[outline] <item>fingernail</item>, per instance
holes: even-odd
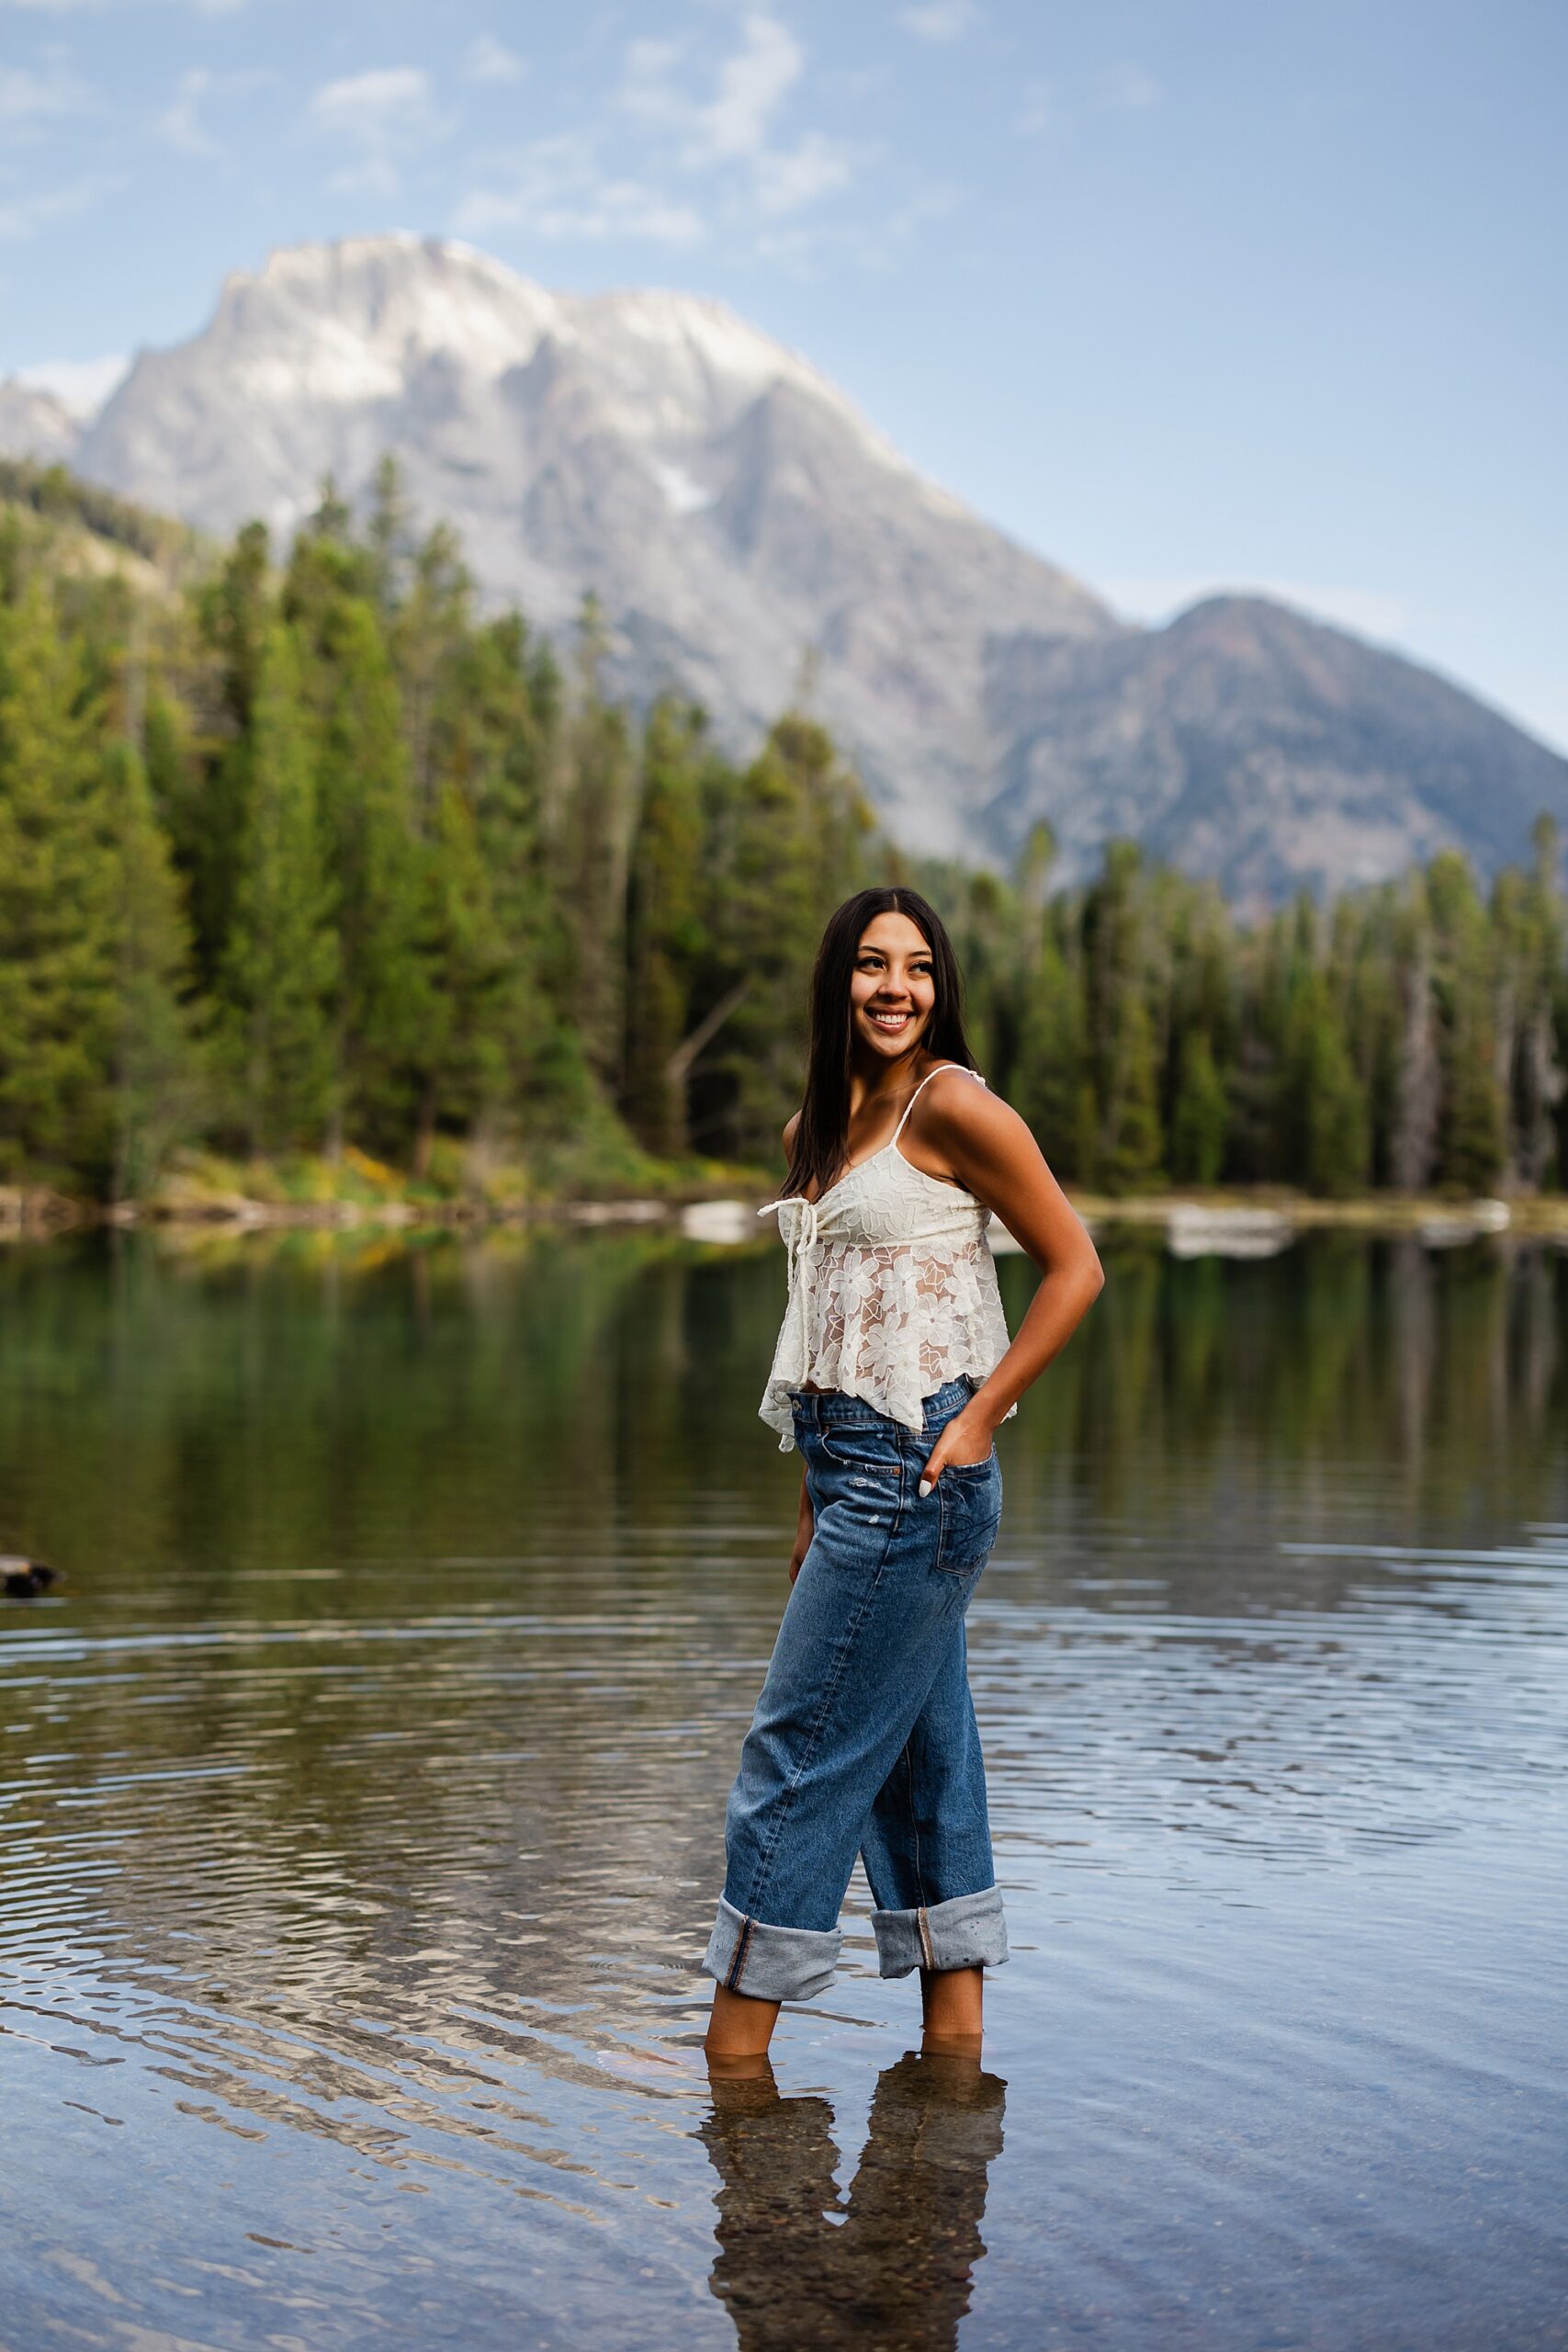
[[[919,1498],[923,1499],[928,1498],[932,1489],[932,1481],[923,1478],[919,1483],[918,1491]]]

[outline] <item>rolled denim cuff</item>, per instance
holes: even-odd
[[[743,1915],[722,1897],[702,1968],[730,1990],[753,1997],[777,2001],[807,2001],[824,1992],[831,1981],[841,1942],[840,1930],[815,1931],[769,1924]]]
[[[995,1887],[959,1896],[928,1906],[895,1911],[874,1910],[872,1921],[878,1949],[880,1973],[883,1977],[903,1976],[917,1968],[942,1971],[978,1965],[996,1966],[1009,1959],[1006,1928],[1000,1891]]]

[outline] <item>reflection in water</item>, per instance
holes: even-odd
[[[990,2163],[1001,2153],[1005,2084],[974,2060],[950,2053],[910,2052],[881,2072],[860,2165],[847,2199],[840,2200],[834,2178],[839,2154],[831,2135],[833,2109],[822,2096],[782,2097],[773,2077],[713,2084],[713,2112],[699,2131],[719,2177],[716,2257],[710,2284],[733,2320],[741,2352],[797,2352],[798,2347],[866,2346],[887,2352],[950,2352],[969,2303],[973,2272],[986,2251],[981,2233]]]
[[[745,2342],[928,2341],[977,2352],[1253,2352],[1259,2344],[1455,2352],[1560,2340],[1568,2236],[1553,2153],[1568,2141],[1561,1940],[1568,1859],[1560,1781],[1568,1725],[1568,1253],[1506,1237],[1445,1252],[1329,1235],[1265,1262],[1180,1261],[1107,1238],[1105,1297],[1005,1434],[1008,1514],[969,1621],[1013,1959],[988,1996],[988,2062],[1012,2084],[1005,2154],[986,2077],[969,2106],[924,2058],[889,2068],[850,2202],[835,2202],[829,2124],[916,2024],[918,1994],[880,1980],[859,1884],[831,2000],[783,2017],[774,2052],[785,2094],[709,2096],[699,2057],[726,1792],[782,1610],[797,1472],[754,1417],[784,1275],[776,1244],[726,1253],[652,1234],[493,1238],[112,1238],[0,1253],[0,1548],[31,1549],[64,1572],[49,1594],[0,1604],[0,2340],[12,2346],[497,2352],[715,2352]],[[1015,1326],[1032,1277],[1016,1258],[998,1269]]]

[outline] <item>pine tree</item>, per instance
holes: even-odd
[[[461,560],[458,539],[447,525],[433,529],[394,575],[408,574],[407,593],[388,614],[388,638],[398,684],[416,822],[427,827],[440,787],[442,759],[455,718],[460,724],[460,707],[452,701],[455,674],[473,637],[473,582]]]
[[[1227,914],[1213,887],[1164,872],[1152,894],[1152,914],[1165,940],[1156,961],[1156,993],[1164,1009],[1162,1103],[1172,1173],[1179,1181],[1214,1183],[1225,1170],[1230,1140],[1231,1111],[1224,1071],[1236,1048],[1236,992]]]
[[[1224,1161],[1229,1117],[1228,1104],[1208,1034],[1194,1028],[1184,1035],[1179,1048],[1178,1086],[1171,1131],[1171,1172],[1178,1181],[1211,1186],[1218,1180]]]
[[[394,1150],[406,1144],[413,1119],[408,1074],[423,993],[415,942],[420,881],[397,689],[377,612],[363,596],[344,594],[320,607],[309,696],[317,710],[317,791],[339,958],[333,1015],[333,1090],[327,1143],[334,1152],[350,1136]]]
[[[1438,1014],[1433,985],[1433,952],[1430,914],[1426,891],[1419,884],[1411,890],[1397,929],[1395,949],[1402,1014],[1393,1091],[1393,1119],[1388,1164],[1391,1182],[1403,1191],[1423,1191],[1431,1183],[1436,1164],[1442,1080],[1438,1045]]]
[[[1485,1192],[1499,1180],[1506,1159],[1506,1107],[1495,1064],[1494,941],[1469,865],[1458,853],[1445,852],[1431,862],[1427,877],[1436,936],[1435,986],[1439,1010],[1439,1057],[1443,1078],[1437,1172],[1440,1182],[1474,1193]]]
[[[1108,845],[1100,878],[1086,899],[1084,925],[1089,1063],[1099,1115],[1091,1180],[1116,1193],[1133,1192],[1160,1181],[1165,1148],[1159,1110],[1156,1041],[1146,992],[1143,859],[1136,845],[1127,841]]]
[[[505,1035],[499,1012],[508,978],[507,959],[495,918],[472,812],[455,781],[442,788],[431,839],[423,846],[411,985],[417,991],[407,1060],[416,1110],[412,1168],[418,1177],[427,1175],[436,1132],[442,1125],[470,1128],[498,1094],[505,1070]]]
[[[223,959],[240,871],[240,841],[249,798],[253,721],[264,648],[273,617],[274,597],[267,532],[260,522],[243,526],[216,575],[198,596],[200,635],[217,665],[214,710],[201,763],[194,769],[181,754],[182,716],[168,707],[165,695],[152,697],[144,755],[159,781],[160,803],[170,825],[175,859],[187,882],[197,967],[207,986],[211,986]]]
[[[626,894],[632,818],[633,748],[625,713],[606,702],[601,684],[608,636],[596,598],[587,597],[580,618],[577,676],[566,742],[565,783],[551,841],[554,870],[566,918],[568,961],[562,980],[589,1067],[607,1095],[620,1092],[625,1035]]]
[[[1359,1190],[1365,1182],[1370,1147],[1367,1101],[1348,1050],[1325,975],[1311,966],[1299,973],[1288,1018],[1285,1103],[1293,1181],[1312,1193],[1339,1197]]]
[[[1539,1191],[1555,1157],[1555,1113],[1565,1092],[1564,1069],[1558,1052],[1553,999],[1565,952],[1562,910],[1555,888],[1557,842],[1553,821],[1543,816],[1532,831],[1534,860],[1531,871],[1504,870],[1494,884],[1489,916],[1495,961],[1494,1069],[1505,1103],[1506,1125],[1504,1190]]]
[[[1059,1178],[1085,1181],[1095,1161],[1098,1118],[1088,1057],[1085,990],[1077,908],[1058,903],[1044,910],[1040,919],[1041,944],[1019,1023],[1019,1068],[1014,1103],[1032,1128],[1046,1159]]]
[[[492,1014],[505,1062],[496,1124],[510,1124],[513,1148],[560,1130],[592,1082],[583,1066],[568,979],[568,921],[555,878],[546,824],[547,781],[561,761],[560,739],[565,722],[560,676],[547,645],[535,644],[514,613],[481,626],[459,642],[439,677],[433,723],[434,772],[457,783],[471,809],[506,972]]]
[[[238,1099],[238,1116],[253,1152],[275,1151],[319,1144],[333,1094],[332,1003],[339,980],[338,948],[333,933],[308,725],[302,707],[299,662],[290,631],[275,623],[263,648],[254,714],[250,791],[240,840],[240,869],[222,976],[227,1047]]]
[[[192,1133],[200,1113],[199,1068],[189,1004],[190,935],[167,840],[157,822],[142,764],[131,746],[119,744],[108,753],[108,790],[118,885],[115,909],[114,1036],[110,1071],[114,1128],[112,1196],[130,1200],[152,1189],[171,1148]]]
[[[0,1166],[11,1173],[83,1174],[96,1186],[106,1182],[114,1154],[108,1074],[115,1027],[116,871],[97,713],[83,706],[81,650],[62,639],[44,588],[35,581],[16,608],[0,612]]]
[[[687,1149],[686,1079],[691,1058],[681,1050],[693,1026],[688,1012],[694,979],[709,938],[701,916],[703,831],[702,767],[707,755],[702,712],[665,698],[650,713],[642,745],[642,786],[628,879],[625,1113],[641,1140],[652,1151],[674,1156]]]
[[[856,778],[817,722],[792,713],[773,724],[761,755],[739,776],[715,768],[709,773],[704,916],[711,947],[694,989],[690,1016],[720,1023],[702,1056],[692,1093],[693,1138],[699,1148],[769,1161],[776,1156],[779,1129],[799,1102],[804,1073],[807,989],[817,945],[829,913],[863,884],[874,822]]]
[[[1032,915],[1025,891],[987,868],[964,873],[950,899],[949,925],[964,976],[966,1024],[971,1046],[990,1084],[1009,1100],[1015,1100],[1029,1047],[1027,1006],[1042,950],[1037,919]],[[1038,839],[1024,853],[1029,892],[1039,889],[1043,846]]]
[[[146,600],[124,576],[85,577],[62,539],[85,521],[157,559],[145,522],[59,473],[0,519],[0,1167],[118,1193],[146,1188],[172,1141],[196,1130],[275,1150],[348,1138],[423,1169],[443,1133],[526,1155],[616,1133],[616,1109],[655,1148],[772,1158],[801,1083],[807,977],[827,913],[867,878],[908,876],[944,910],[968,979],[970,1034],[991,1079],[1026,1114],[1061,1174],[1125,1191],[1161,1181],[1285,1180],[1339,1192],[1363,1182],[1532,1189],[1562,1182],[1568,1148],[1568,923],[1551,827],[1539,829],[1534,865],[1503,871],[1483,898],[1458,856],[1389,884],[1245,922],[1203,886],[1113,843],[1092,887],[1051,892],[1049,834],[1027,840],[1010,875],[903,855],[881,839],[856,782],[817,718],[793,709],[742,773],[714,750],[694,710],[666,702],[639,731],[604,688],[605,628],[589,605],[571,686],[516,614],[480,622],[455,539],[439,528],[416,543],[395,468],[383,468],[363,529],[330,485],[275,580],[264,531],[252,526],[185,600]],[[212,1035],[228,1095],[205,1101],[193,1030]]]
[[[412,519],[401,468],[395,455],[387,451],[378,462],[372,479],[369,509],[365,528],[365,548],[367,558],[367,591],[385,620],[390,620],[403,601],[408,572],[414,555]]]

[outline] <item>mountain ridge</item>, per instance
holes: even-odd
[[[324,474],[358,497],[387,448],[398,453],[415,509],[453,523],[488,600],[517,603],[547,632],[566,628],[592,587],[610,624],[609,684],[637,701],[671,685],[706,703],[720,739],[741,749],[792,696],[808,660],[816,706],[861,767],[890,831],[910,849],[1003,857],[1037,817],[1051,819],[1069,873],[1111,831],[1123,831],[1246,894],[1371,878],[1448,842],[1495,866],[1503,830],[1543,807],[1568,820],[1568,762],[1422,665],[1264,598],[1209,598],[1158,630],[1128,624],[1089,589],[931,484],[812,363],[708,297],[657,289],[559,294],[456,242],[399,233],[275,249],[259,270],[230,273],[204,328],[169,350],[143,351],[85,427],[36,387],[0,385],[0,448],[68,460],[89,481],[214,531],[258,515],[284,535],[312,507]]]
[[[1568,763],[1461,687],[1407,658],[1273,600],[1229,593],[1201,600],[1157,630],[1134,633],[1110,647],[1069,647],[1060,640],[1019,640],[989,650],[987,711],[995,737],[1007,745],[987,820],[999,845],[1014,844],[1037,819],[1051,822],[1066,876],[1087,873],[1108,830],[1134,832],[1152,854],[1223,876],[1231,898],[1262,905],[1303,886],[1325,890],[1377,880],[1446,846],[1462,846],[1484,873],[1521,855],[1537,814],[1568,815]],[[1143,746],[1136,778],[1127,779],[1122,747],[1132,731]]]

